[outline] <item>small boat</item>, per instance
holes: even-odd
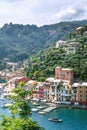
[[[46,106],[37,106],[38,109],[42,109],[47,107]]]
[[[72,109],[72,106],[70,106],[69,109]]]
[[[50,118],[47,120],[55,122],[62,122],[63,120],[62,119],[54,118]]]
[[[32,108],[31,110],[32,112],[36,112],[40,110],[36,108]]]
[[[42,114],[44,115],[46,112],[41,111],[37,113]]]
[[[2,101],[6,99],[4,97],[0,97],[0,101],[1,99]]]
[[[35,102],[32,103],[34,104],[32,105],[39,106],[39,104]]]
[[[13,105],[12,103],[7,103],[3,106],[6,108],[7,108]]]

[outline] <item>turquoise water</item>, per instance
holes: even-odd
[[[3,107],[5,103],[9,103],[9,100],[7,99],[3,100],[0,100],[0,115],[3,115],[10,116],[11,113],[10,112],[8,109],[3,109]]]
[[[47,130],[87,130],[87,110],[76,109],[60,108],[58,109],[57,109],[51,112],[46,114],[47,115],[41,115],[37,113],[34,112],[33,116],[32,116],[35,121],[36,121]],[[63,119],[63,122],[61,123],[56,122],[52,122],[48,120],[50,117],[60,118]]]
[[[33,120],[37,121],[40,125],[41,126],[45,128],[47,130],[87,130],[87,110],[76,109],[60,108],[58,109],[57,109],[45,114],[46,115],[42,115],[37,112],[33,112],[32,116]],[[0,114],[3,114],[8,116],[9,114],[10,116],[10,111],[8,109],[4,109],[2,108],[3,104],[9,102],[8,100],[2,101],[0,99]],[[63,119],[63,122],[61,123],[52,122],[48,120],[50,117]]]

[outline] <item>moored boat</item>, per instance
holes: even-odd
[[[6,108],[9,108],[7,107],[14,105],[11,103],[7,103],[3,106]]]
[[[63,120],[62,119],[54,118],[50,118],[47,120],[55,122],[62,122]]]
[[[40,110],[36,108],[32,108],[31,110],[32,112],[36,112]]]
[[[47,113],[45,112],[41,111],[37,113],[42,114],[43,114],[43,115]]]

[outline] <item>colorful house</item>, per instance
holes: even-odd
[[[63,82],[59,87],[58,90],[58,102],[61,104],[71,104],[71,91],[70,86],[66,83]]]
[[[44,94],[43,87],[43,83],[42,82],[38,82],[37,85],[36,84],[33,88],[33,98],[36,98],[40,100],[44,99]]]
[[[73,69],[66,68],[56,67],[55,70],[55,76],[56,78],[64,81],[64,82],[68,82],[70,84],[73,80],[74,79],[73,74]]]
[[[83,82],[81,83],[74,83],[72,86],[72,104],[86,105],[87,105],[87,82]]]

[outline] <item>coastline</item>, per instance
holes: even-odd
[[[44,105],[51,106],[55,106],[57,108],[63,108],[76,109],[80,109],[87,110],[87,106],[85,105],[75,105],[69,104],[71,105],[61,104],[50,102],[46,102],[36,101],[32,101],[30,102],[34,102],[38,104],[39,105]]]

